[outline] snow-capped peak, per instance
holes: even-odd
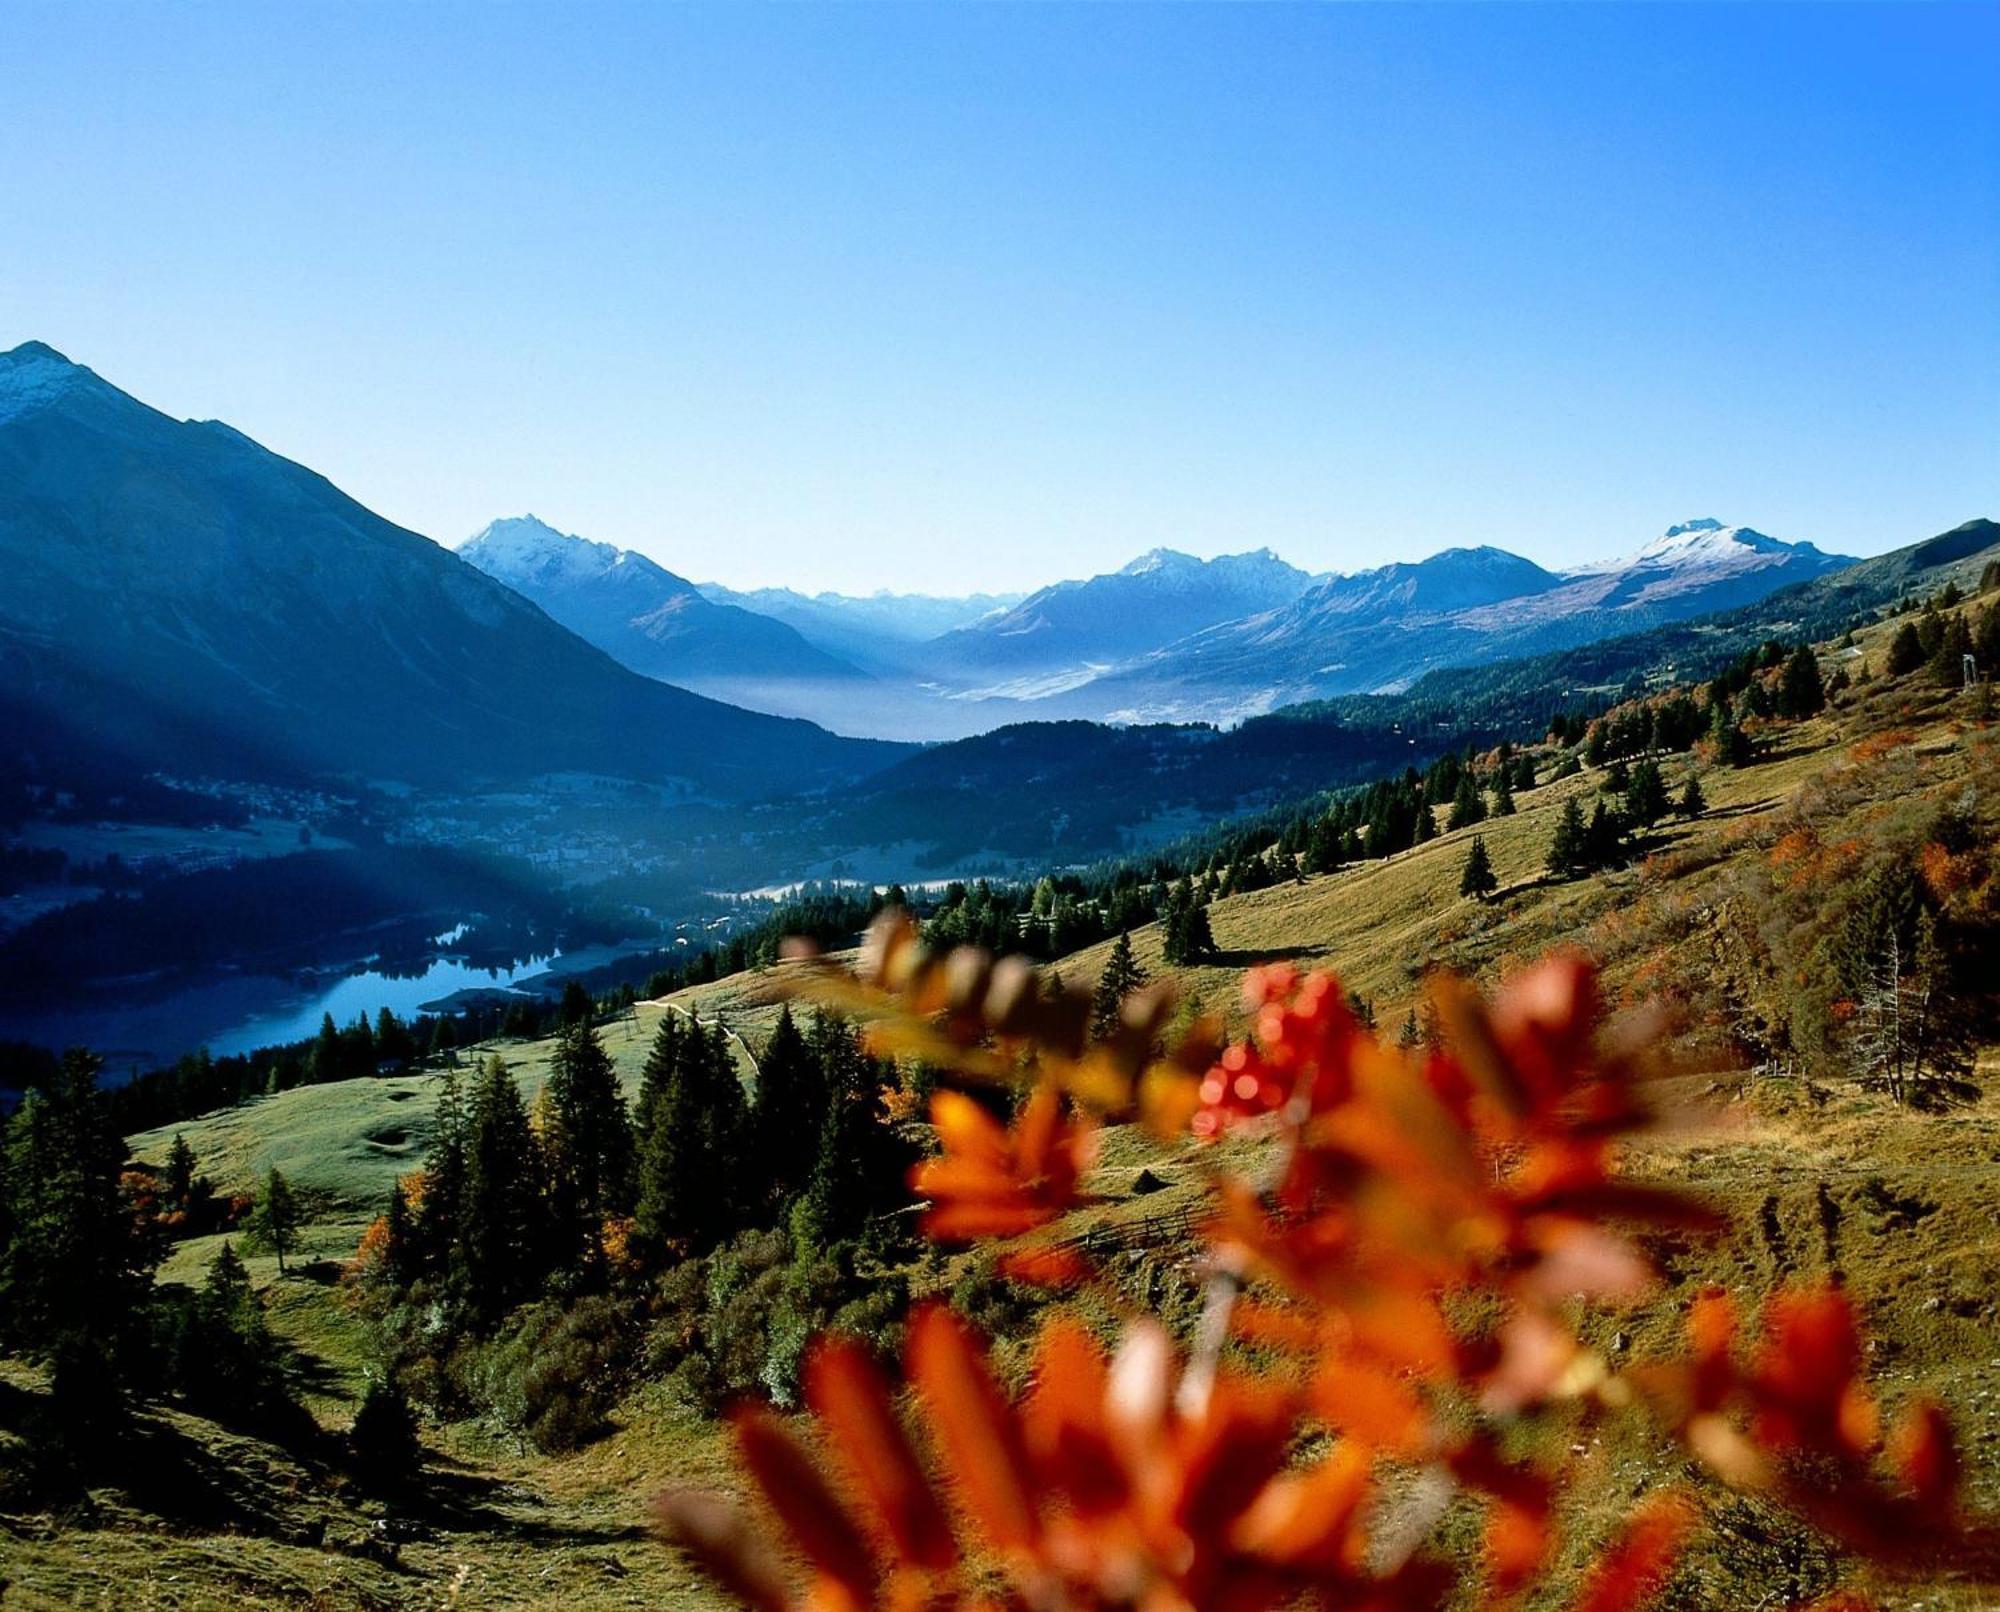
[[[599,543],[559,531],[532,514],[496,520],[460,546],[460,553],[494,576],[533,575],[546,580],[595,576],[618,563],[622,552],[609,543]]]
[[[37,407],[51,403],[93,373],[43,343],[31,340],[0,354],[0,422],[8,421]]]

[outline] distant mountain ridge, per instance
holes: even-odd
[[[725,796],[768,793],[850,779],[897,756],[897,747],[843,740],[812,726],[745,712],[635,675],[448,550],[369,511],[321,477],[221,423],[172,420],[39,342],[0,354],[0,657],[0,712],[9,767],[46,757],[96,756],[107,766],[246,776],[327,774],[454,786],[569,770],[664,783]]]
[[[810,596],[785,587],[738,591],[713,582],[696,585],[711,600],[744,608],[790,625],[816,647],[874,673],[907,673],[922,667],[923,659],[916,646],[1019,604],[1025,595],[1017,593],[977,593],[961,596],[898,594],[883,589],[869,595],[847,595],[825,591]]]
[[[1784,586],[1839,570],[1853,561],[1710,518],[1678,524],[1627,559],[1557,573],[1493,546],[1447,549],[1424,560],[1325,579],[1281,609],[1192,633],[1060,695],[1060,713],[1126,721],[1239,720],[1293,703],[1351,693],[1395,692],[1434,668],[1485,663],[1595,641],[1755,601]]]
[[[962,685],[990,681],[1010,695],[1051,678],[1087,679],[1094,671],[1129,660],[1202,629],[1283,606],[1311,587],[1315,579],[1266,549],[1204,560],[1171,549],[1155,548],[1117,571],[1045,587],[1018,604],[942,636],[930,646],[933,666]]]
[[[459,546],[458,556],[536,603],[555,620],[639,673],[701,692],[718,693],[749,681],[778,680],[862,679],[860,670],[808,642],[797,630],[766,615],[710,599],[695,585],[640,553],[558,531],[531,514],[495,521]]]

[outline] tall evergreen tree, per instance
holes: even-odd
[[[1887,654],[1886,669],[1890,676],[1901,676],[1920,667],[1926,659],[1917,630],[1912,623],[1905,621],[1893,637]]]
[[[470,1097],[464,1155],[465,1179],[452,1260],[452,1278],[458,1294],[480,1318],[491,1321],[515,1306],[538,1288],[545,1268],[543,1255],[547,1240],[541,1222],[541,1199],[535,1146],[520,1089],[501,1057],[492,1054],[484,1063]]]
[[[1503,766],[1497,770],[1493,793],[1492,814],[1495,818],[1514,815],[1518,812],[1509,767]]]
[[[864,1054],[852,1026],[823,1014],[814,1021],[809,1040],[827,1083],[828,1105],[819,1140],[818,1156],[805,1192],[794,1207],[790,1225],[794,1241],[803,1256],[861,1234],[873,1215],[904,1201],[908,1154],[882,1120],[882,1067]]]
[[[1815,656],[1810,646],[1801,644],[1785,664],[1778,695],[1778,713],[1787,718],[1800,719],[1814,715],[1824,708],[1826,701],[1824,686]]]
[[[300,1218],[299,1206],[289,1183],[275,1166],[270,1169],[258,1195],[250,1222],[251,1234],[259,1246],[267,1248],[277,1256],[280,1274],[286,1274],[288,1255],[296,1249]]]
[[[1473,897],[1483,902],[1497,887],[1498,883],[1482,836],[1474,836],[1461,879],[1460,895]]]
[[[424,1167],[422,1196],[415,1215],[415,1238],[423,1265],[435,1275],[445,1275],[455,1247],[464,1203],[469,1133],[469,1111],[455,1068],[449,1068],[442,1074],[433,1120],[431,1142]]]
[[[1569,878],[1584,870],[1586,863],[1586,828],[1579,802],[1572,796],[1565,804],[1552,838],[1547,858],[1547,871],[1559,878]]]
[[[674,1069],[653,1108],[651,1127],[641,1146],[635,1233],[635,1243],[645,1257],[658,1263],[677,1249],[704,1251],[730,1232],[745,1193],[745,1108],[741,1086],[725,1035],[718,1026],[712,1032],[696,1020],[676,1035]]]
[[[766,1202],[774,1206],[788,1203],[805,1189],[818,1153],[819,1135],[828,1103],[825,1083],[815,1058],[787,1005],[782,1011],[759,1060],[756,1092],[750,1126],[754,1167],[766,1185]]]
[[[1461,775],[1452,801],[1448,822],[1449,830],[1454,831],[1473,826],[1485,820],[1487,813],[1485,801],[1471,774],[1467,772]]]
[[[1625,809],[1628,819],[1637,826],[1649,827],[1668,812],[1669,806],[1667,791],[1658,763],[1648,758],[1633,768],[1625,793]]]
[[[628,1212],[632,1202],[634,1148],[629,1120],[613,1065],[589,1020],[576,1020],[560,1033],[544,1090],[548,1122],[542,1138],[558,1262],[594,1269],[603,1261],[602,1228],[607,1216]]]
[[[1147,976],[1133,956],[1129,934],[1121,932],[1108,958],[1094,994],[1090,1030],[1093,1040],[1105,1040],[1116,1033],[1122,1021],[1122,1006],[1126,997],[1146,984]]]
[[[30,1090],[5,1132],[5,1221],[11,1234],[0,1249],[0,1342],[15,1353],[54,1364],[56,1395],[63,1411],[86,1421],[115,1411],[116,1390],[136,1335],[140,1307],[150,1293],[153,1256],[124,1197],[120,1177],[126,1151],[98,1082],[99,1060],[75,1049],[65,1055],[47,1089]]]
[[[1676,809],[1682,817],[1690,819],[1698,818],[1707,811],[1707,803],[1698,778],[1691,773],[1678,801]]]

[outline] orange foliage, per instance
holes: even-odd
[[[1004,1394],[972,1330],[941,1304],[913,1313],[903,1366],[925,1436],[908,1434],[891,1383],[860,1340],[824,1336],[808,1358],[805,1393],[832,1465],[770,1410],[743,1409],[734,1422],[740,1459],[787,1543],[781,1551],[714,1498],[674,1492],[659,1504],[664,1530],[753,1607],[1368,1608],[1381,1612],[1546,1598],[1561,1551],[1562,1464],[1523,1459],[1538,1433],[1616,1414],[1644,1414],[1724,1483],[1769,1496],[1890,1570],[1990,1560],[1991,1531],[1963,1516],[1956,1449],[1942,1414],[1919,1404],[1885,1438],[1848,1299],[1834,1288],[1785,1292],[1769,1302],[1758,1339],[1744,1342],[1731,1301],[1713,1292],[1691,1306],[1685,1355],[1619,1370],[1580,1338],[1577,1300],[1618,1303],[1657,1281],[1634,1227],[1714,1228],[1701,1204],[1619,1174],[1616,1144],[1653,1123],[1643,1089],[1658,1020],[1604,1024],[1593,970],[1583,959],[1558,955],[1516,975],[1491,1002],[1449,977],[1430,982],[1440,1046],[1396,1049],[1356,1022],[1333,978],[1276,964],[1245,976],[1251,1040],[1219,1052],[1205,1025],[1158,1054],[1166,1004],[1156,992],[1128,1010],[1129,1035],[1093,1048],[1075,1031],[1077,1002],[1024,992],[1012,965],[926,953],[892,916],[871,938],[859,978],[815,970],[806,992],[870,1020],[878,1037],[970,1079],[1025,1078],[1035,1088],[1011,1129],[950,1089],[934,1105],[944,1153],[916,1171],[933,1235],[1009,1237],[1044,1225],[1077,1202],[1094,1109],[1211,1139],[1236,1131],[1269,1137],[1256,1178],[1212,1167],[1208,1311],[1193,1349],[1181,1352],[1152,1318],[1129,1314],[1114,1351],[1062,1312],[1042,1325],[1024,1394]],[[1637,1612],[1666,1585],[1699,1516],[1689,1496],[1666,1490],[1644,1498],[1559,1603],[1580,1612]],[[1483,1507],[1482,1547],[1472,1561],[1448,1561],[1431,1536],[1455,1494]],[[1261,1370],[1236,1361],[1229,1340],[1255,1344]],[[1498,1324],[1467,1331],[1467,1298]],[[1099,1296],[1125,1309],[1108,1278]]]

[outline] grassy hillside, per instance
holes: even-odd
[[[1701,1122],[1634,1154],[1639,1174],[1690,1184],[1728,1212],[1733,1230],[1717,1244],[1661,1244],[1668,1292],[1602,1325],[1612,1352],[1672,1347],[1681,1301],[1700,1283],[1723,1282],[1750,1303],[1782,1279],[1838,1272],[1867,1314],[1876,1379],[1890,1410],[1919,1389],[1938,1393],[1958,1417],[1976,1503],[2000,1508],[2000,1167],[2000,1060],[1989,1047],[1980,1060],[1981,1101],[1937,1115],[1911,1113],[1840,1080],[1742,1068],[1783,1017],[1786,982],[1762,962],[1753,932],[1795,880],[1839,876],[1841,847],[1882,843],[1917,815],[1970,800],[1990,848],[2000,807],[2000,741],[1969,695],[1881,676],[1890,624],[1823,653],[1825,664],[1876,672],[1809,722],[1780,725],[1765,759],[1741,770],[1701,765],[1706,815],[1658,826],[1631,867],[1572,882],[1550,881],[1543,860],[1565,801],[1594,799],[1602,779],[1591,771],[1518,794],[1518,811],[1382,861],[1216,901],[1210,915],[1221,956],[1205,966],[1167,970],[1157,927],[1132,936],[1141,964],[1232,1015],[1242,966],[1278,955],[1335,969],[1392,1033],[1437,963],[1492,980],[1553,944],[1576,944],[1599,958],[1615,998],[1666,994],[1681,1004],[1679,1094],[1700,1106]],[[607,1437],[564,1459],[540,1457],[477,1425],[432,1430],[441,1497],[382,1542],[384,1512],[279,1451],[170,1412],[150,1419],[157,1437],[183,1448],[199,1501],[108,1491],[64,1517],[15,1510],[0,1487],[0,1602],[12,1605],[624,1606],[709,1605],[681,1564],[642,1535],[648,1499],[667,1483],[731,1484],[714,1426],[644,1387],[621,1408]],[[428,1074],[297,1089],[132,1140],[139,1157],[158,1161],[178,1129],[224,1191],[246,1192],[275,1164],[309,1195],[316,1216],[296,1275],[281,1281],[269,1259],[249,1262],[279,1332],[297,1347],[310,1406],[329,1427],[350,1417],[369,1359],[368,1340],[338,1281],[339,1263],[426,1143],[440,1077]],[[1193,1151],[1112,1130],[1093,1182],[1102,1200],[1056,1230],[1122,1246],[1131,1290],[1178,1318],[1195,1293],[1183,1209],[1197,1197]],[[1832,1566],[1814,1544],[1765,1510],[1718,1498],[1681,1605],[1729,1607],[1742,1584],[1817,1590]],[[741,976],[640,1006],[602,1032],[629,1095],[661,1014],[699,1010],[760,1044],[774,1015],[755,976]],[[1666,1452],[1634,1433],[1589,1448],[1577,1475],[1581,1505],[1620,1503],[1662,1471]],[[1485,838],[1502,890],[1485,904],[1456,894],[1472,834]],[[495,1045],[533,1095],[547,1071],[550,1042]],[[0,1442],[38,1393],[31,1373],[0,1378]],[[1966,1590],[1887,1594],[1885,1605],[1963,1609],[1985,1604]],[[162,1279],[194,1280],[217,1239],[177,1246]],[[1094,982],[1109,950],[1100,945],[1054,964],[1066,981]],[[1803,864],[1786,849],[1801,837],[1821,851]],[[1670,791],[1696,761],[1669,761]],[[929,1276],[949,1283],[964,1267],[950,1261]]]

